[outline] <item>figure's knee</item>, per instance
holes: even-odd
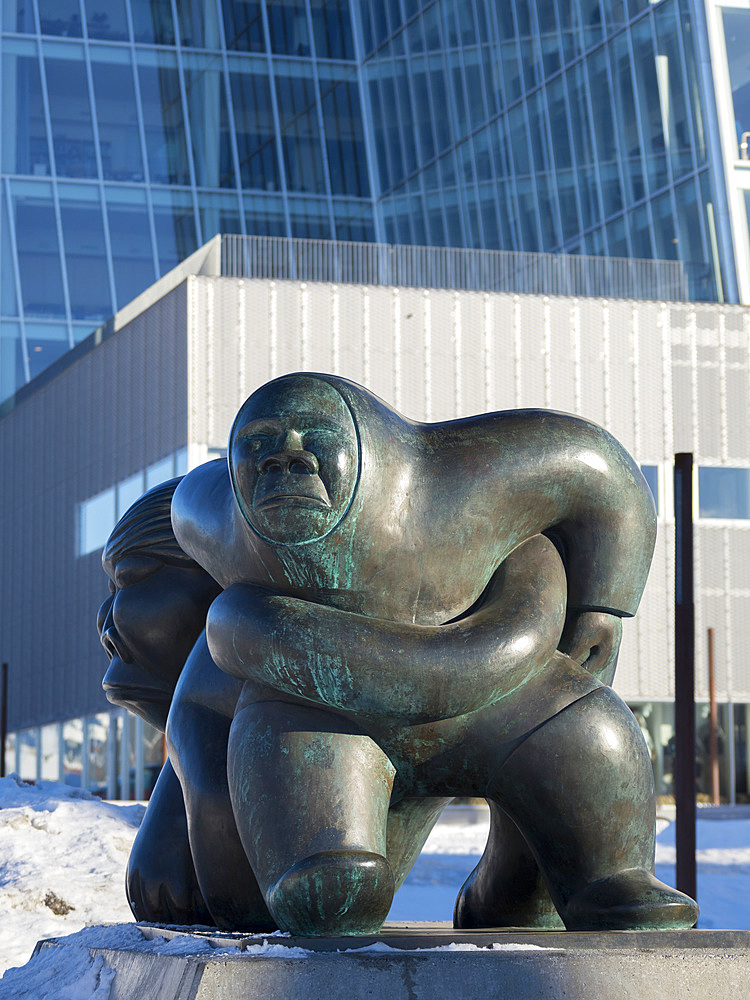
[[[341,850],[317,853],[296,863],[271,886],[266,895],[267,905],[279,927],[293,934],[309,936],[332,936],[374,933],[380,929],[390,908],[395,890],[394,875],[384,856],[364,851]]]

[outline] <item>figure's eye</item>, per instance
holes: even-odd
[[[245,445],[250,451],[255,452],[259,451],[268,443],[269,439],[268,435],[257,433],[244,437],[242,440]]]
[[[316,450],[331,449],[340,433],[332,428],[323,427],[325,428],[313,428],[304,432],[302,439],[304,449],[316,454]]]
[[[162,568],[164,564],[159,560],[144,555],[135,554],[126,556],[119,560],[115,568],[114,576],[117,589],[121,589],[130,586],[147,578]]]

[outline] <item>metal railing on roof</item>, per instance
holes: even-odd
[[[221,239],[221,274],[232,277],[265,278],[362,284],[599,297],[682,301],[689,301],[689,285],[683,262],[674,261],[432,247],[258,236],[224,235]]]

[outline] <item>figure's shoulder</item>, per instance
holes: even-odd
[[[222,586],[226,586],[238,553],[234,498],[226,460],[218,459],[200,466],[188,473],[175,491],[172,501],[172,527],[180,547],[217,580]]]

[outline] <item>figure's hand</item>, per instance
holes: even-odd
[[[566,576],[559,556],[551,541],[538,534],[515,549],[497,571],[482,600],[464,617],[439,626],[424,626],[378,619],[272,593],[250,584],[233,584],[212,603],[207,620],[207,640],[213,659],[222,670],[239,679],[255,681],[275,690],[363,718],[379,719],[391,723],[417,724],[463,715],[496,703],[544,668],[557,647],[565,618]]]
[[[622,633],[622,620],[617,616],[603,612],[591,611],[581,611],[571,607],[568,612],[562,636],[558,648],[582,666],[604,684],[611,685],[615,671]]]

